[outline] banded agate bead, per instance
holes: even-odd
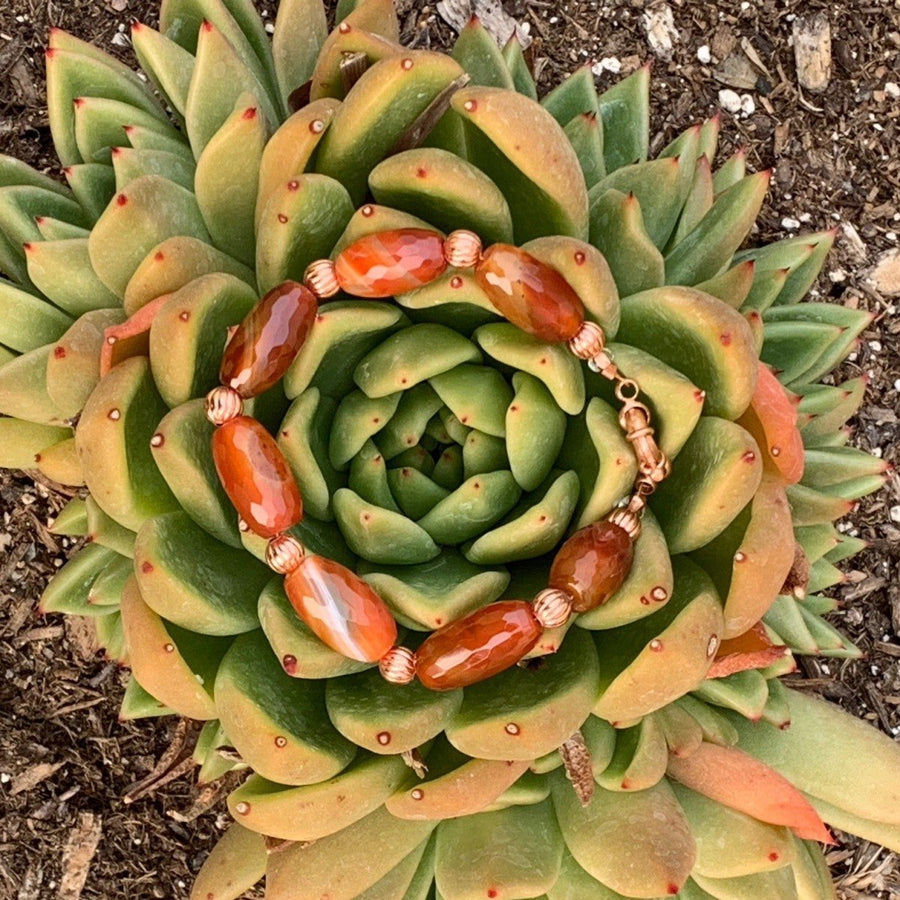
[[[549,582],[550,587],[567,592],[572,598],[574,612],[586,612],[606,602],[623,584],[632,566],[634,549],[633,542],[626,531],[619,526],[607,521],[600,521],[578,531],[565,542],[558,552],[551,567]]]
[[[426,229],[406,228],[369,234],[359,239],[340,252],[335,261],[335,272],[340,288],[350,295],[369,298],[378,298],[391,296],[418,288],[434,280],[444,271],[447,265],[443,250],[443,239],[439,233]]]
[[[515,664],[534,647],[542,633],[542,627],[532,611],[531,604],[520,601],[500,601],[477,610],[434,633],[419,648],[416,654],[418,678],[429,689],[441,691],[464,687],[491,677]]]
[[[240,516],[254,533],[267,539],[298,524],[302,517],[302,501],[297,486],[287,462],[275,441],[258,421],[248,416],[239,416],[224,423],[212,435],[212,453],[216,469],[226,493]]]
[[[295,611],[318,637],[332,649],[351,659],[368,662],[378,661],[393,647],[397,638],[397,625],[384,602],[369,585],[344,566],[321,556],[307,555],[294,570],[287,575],[284,585],[288,597]]]
[[[486,249],[475,269],[476,279],[496,309],[513,324],[537,338],[549,342],[568,341],[576,335],[585,319],[585,312],[582,302],[574,290],[559,272],[518,247],[497,243]]]
[[[220,368],[220,382],[235,390],[244,398],[250,398],[264,392],[282,377],[309,334],[317,313],[317,300],[310,290],[298,282],[288,281],[270,290],[253,308],[236,330],[226,348]]]

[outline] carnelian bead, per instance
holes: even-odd
[[[239,416],[226,422],[213,433],[212,450],[215,467],[226,493],[240,516],[254,533],[266,538],[274,536],[298,523],[302,517],[302,501],[289,466],[276,442],[259,422],[249,416]]]
[[[232,388],[245,398],[256,396],[275,384],[284,374],[308,335],[317,314],[317,300],[310,290],[298,282],[288,281],[270,290],[252,309],[231,337],[224,354],[220,370],[220,379],[223,384]]]
[[[454,622],[431,635],[419,648],[416,654],[418,676],[423,685],[432,690],[448,690],[466,686],[486,679],[516,664],[539,640],[543,629],[533,613],[531,604],[520,601],[503,601],[490,604]]]
[[[294,609],[315,634],[328,646],[345,656],[359,661],[372,662],[380,660],[395,644],[397,637],[397,625],[384,602],[369,585],[344,566],[320,556],[308,555],[303,558],[298,567],[286,577],[284,584],[287,595]]]
[[[476,279],[496,309],[513,324],[541,340],[551,342],[567,341],[576,335],[585,319],[584,306],[574,290],[559,272],[520,248],[505,244],[494,244],[487,249],[475,269]]]
[[[607,521],[601,521],[579,530],[564,543],[557,554],[551,567],[549,586],[571,594],[574,612],[586,612],[606,602],[622,585],[631,569],[633,558],[633,542],[625,530],[619,526]]]
[[[359,239],[339,253],[335,261],[336,276],[342,290],[351,295],[370,298],[388,297],[420,287],[434,280],[444,271],[447,265],[443,251],[443,239],[438,232],[417,228],[407,228],[369,234]]]

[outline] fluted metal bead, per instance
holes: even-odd
[[[445,260],[451,267],[460,268],[472,268],[479,262],[482,252],[482,242],[478,235],[469,230],[461,229],[450,233],[444,241],[443,249]]]
[[[611,523],[623,529],[634,542],[640,535],[642,527],[640,512],[628,507],[624,507],[615,510],[607,516],[607,520]]]
[[[242,414],[243,408],[243,401],[239,393],[231,387],[223,386],[217,386],[208,393],[206,399],[206,415],[209,421],[215,425],[220,426]]]
[[[394,646],[379,660],[379,669],[383,677],[389,682],[397,684],[408,684],[414,680],[416,672],[415,652],[403,646]]]
[[[573,605],[573,598],[566,592],[560,589],[548,588],[538,592],[533,602],[533,611],[535,616],[544,628],[554,628],[564,625],[571,616]]]
[[[304,283],[315,296],[320,299],[328,298],[337,294],[340,288],[335,269],[334,263],[329,259],[322,259],[311,262],[307,267],[304,274]]]
[[[568,342],[571,352],[579,359],[590,360],[602,353],[605,347],[605,334],[601,326],[593,322],[585,321],[574,336]]]
[[[265,553],[266,562],[270,568],[278,574],[287,575],[298,568],[305,554],[305,548],[293,535],[283,532],[269,539]]]

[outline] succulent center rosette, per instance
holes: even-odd
[[[800,301],[819,271],[834,235],[823,232],[742,251],[767,189],[768,174],[747,174],[741,152],[714,170],[719,120],[690,128],[650,160],[646,68],[599,95],[586,67],[537,102],[535,85],[515,37],[501,51],[477,21],[465,28],[451,56],[401,47],[390,2],[342,3],[333,33],[315,2],[283,0],[271,40],[247,1],[166,0],[158,31],[135,25],[134,50],[154,89],[117,61],[58,31],[47,54],[50,124],[69,187],[0,157],[0,462],[87,487],[54,524],[58,532],[91,537],[46,589],[43,610],[92,616],[105,651],[131,668],[123,716],[177,714],[206,722],[194,755],[205,783],[234,768],[253,770],[228,799],[235,821],[198,876],[195,898],[236,898],[265,874],[271,900],[474,900],[478,898],[761,897],[826,900],[834,895],[819,847],[827,823],[900,848],[898,750],[885,737],[781,684],[798,652],[850,658],[859,652],[823,617],[835,604],[820,592],[841,578],[835,564],[861,547],[831,523],[882,482],[883,463],[848,447],[842,427],[861,401],[864,383],[822,384],[869,320],[859,310]],[[281,577],[265,564],[266,540],[243,528],[215,469],[205,395],[216,386],[229,334],[273,287],[304,280],[310,262],[337,259],[359,239],[404,229],[473,230],[483,243],[519,246],[566,282],[607,337],[606,356],[585,364],[562,343],[539,339],[502,318],[472,268],[453,267],[380,300],[342,294],[324,301],[285,374],[242,408],[274,437],[303,499],[304,518],[289,531],[307,550],[356,572],[383,598],[413,651],[434,632],[501,599],[531,600],[546,586],[560,545],[630,496],[638,474],[637,436],[620,421],[630,396],[610,367],[635,384],[672,472],[647,501],[627,578],[603,603],[545,631],[528,658],[488,679],[446,692],[386,682],[377,665],[348,658],[322,642],[292,608]],[[367,275],[372,283],[419,268],[420,244],[396,239]],[[260,472],[251,459],[231,473],[249,491]]]

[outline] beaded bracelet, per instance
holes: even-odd
[[[446,238],[429,229],[405,228],[366,235],[342,250],[334,260],[316,260],[307,268],[303,284],[287,281],[265,295],[232,334],[221,362],[220,383],[207,396],[207,416],[217,427],[211,444],[218,476],[244,527],[267,540],[266,563],[285,578],[285,591],[296,613],[327,646],[352,659],[378,663],[384,679],[402,685],[417,677],[430,690],[449,690],[482,681],[516,664],[536,646],[544,630],[564,626],[574,614],[597,608],[617,591],[629,573],[646,499],[669,473],[670,462],[656,443],[647,406],[639,400],[640,385],[622,375],[605,347],[604,329],[585,318],[584,305],[560,272],[518,247],[497,243],[484,250],[477,234],[457,229]],[[310,554],[288,530],[302,520],[302,498],[289,466],[274,439],[258,421],[243,414],[243,401],[263,392],[281,378],[310,333],[320,301],[341,291],[357,297],[385,298],[423,286],[440,276],[449,267],[474,269],[475,278],[499,313],[518,327],[545,342],[566,342],[572,353],[613,384],[620,404],[619,422],[638,462],[638,475],[630,495],[605,518],[576,532],[562,545],[550,569],[549,585],[530,601],[508,600],[489,604],[432,633],[416,651],[397,645],[397,625],[384,601],[358,575],[332,560]]]

